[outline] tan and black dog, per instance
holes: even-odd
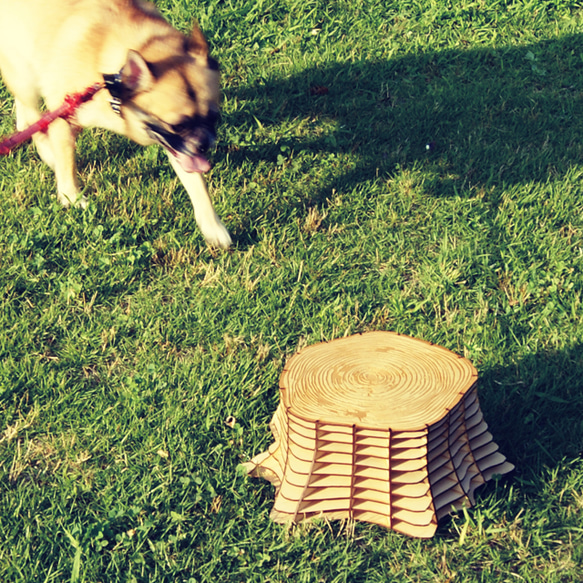
[[[0,0],[0,69],[3,79],[15,98],[18,129],[23,129],[40,118],[39,106],[42,99],[49,110],[58,108],[68,94],[79,92],[96,83],[105,81],[107,88],[98,92],[92,100],[82,105],[72,119],[58,119],[50,125],[48,132],[35,134],[34,140],[41,158],[55,170],[59,200],[64,205],[86,206],[87,200],[80,194],[75,163],[75,142],[78,131],[86,127],[100,127],[119,133],[143,145],[158,143],[166,149],[170,162],[190,196],[198,224],[208,244],[225,248],[232,244],[229,234],[213,209],[202,174],[211,168],[204,154],[214,141],[219,99],[219,75],[217,63],[209,56],[207,44],[197,25],[187,38],[169,25],[152,4],[138,0]]]

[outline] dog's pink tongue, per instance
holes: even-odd
[[[177,152],[175,155],[178,161],[184,170],[189,173],[197,172],[198,173],[204,173],[210,170],[211,166],[208,160],[204,157],[196,154],[192,155],[188,155],[183,153]]]

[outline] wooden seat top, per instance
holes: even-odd
[[[477,381],[477,371],[468,360],[446,349],[421,340],[391,332],[376,331],[356,335],[306,347],[288,360],[281,377],[280,384],[282,402],[292,413],[307,420],[334,424],[349,425],[397,431],[411,431],[423,429],[442,419]]]

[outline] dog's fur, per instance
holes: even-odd
[[[47,133],[36,133],[34,140],[41,158],[55,170],[59,200],[64,205],[74,204],[84,206],[88,203],[79,191],[75,162],[75,141],[78,130],[85,127],[100,127],[119,133],[143,145],[159,143],[165,147],[172,165],[188,193],[194,207],[196,219],[205,238],[212,245],[227,248],[231,243],[231,238],[212,207],[201,173],[209,169],[204,153],[214,140],[219,97],[219,80],[218,65],[209,55],[206,41],[196,25],[188,38],[170,26],[160,15],[152,4],[139,0],[0,0],[0,70],[6,84],[15,97],[18,129],[23,129],[40,118],[39,103],[42,99],[50,111],[60,106],[67,95],[82,90],[118,72],[119,114],[111,107],[112,96],[107,88],[99,91],[92,100],[82,105],[72,119],[53,121]]]

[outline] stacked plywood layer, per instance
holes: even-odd
[[[445,349],[408,337],[388,332],[373,332],[308,347],[289,360],[280,380],[281,401],[270,424],[275,441],[267,451],[255,457],[246,467],[252,475],[264,477],[276,486],[276,495],[271,517],[278,522],[303,520],[324,515],[330,519],[350,518],[376,523],[412,536],[429,537],[434,534],[438,520],[452,509],[474,504],[474,490],[496,474],[503,474],[514,468],[498,451],[480,411],[476,388],[477,373],[471,363]]]

